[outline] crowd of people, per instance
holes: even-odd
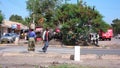
[[[98,44],[99,38],[99,34],[97,33],[91,33],[89,39],[90,37],[90,43],[94,45],[99,46]]]
[[[28,39],[27,39],[30,42],[28,43],[28,51],[34,51],[35,50],[35,41],[37,41],[36,37],[37,38],[37,35],[40,35],[39,37],[41,37],[43,42],[44,42],[44,45],[42,49],[43,52],[46,52],[47,51],[47,49],[49,47],[49,42],[51,39],[58,39],[61,38],[61,37],[58,36],[59,34],[58,33],[60,33],[60,29],[56,29],[54,31],[51,31],[48,27],[45,30],[41,31],[42,33],[36,34],[35,30],[31,29],[29,30],[28,34],[26,35]],[[41,34],[41,35],[40,34]]]

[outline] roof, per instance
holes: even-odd
[[[19,27],[22,29],[28,29],[28,27],[22,24],[22,23],[10,21],[7,20],[3,20],[2,24],[1,25],[2,27],[6,27],[11,28],[11,26],[16,24],[21,26]]]

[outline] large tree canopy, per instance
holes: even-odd
[[[30,13],[30,20],[34,20],[37,26],[38,25],[47,25],[51,27],[56,26],[60,26],[60,25],[64,27],[64,26],[70,28],[74,27],[74,26],[78,25],[79,29],[78,31],[79,31],[86,28],[85,26],[88,25],[92,25],[92,29],[93,27],[94,31],[98,31],[98,29],[102,27],[103,31],[104,30],[110,26],[105,22],[102,20],[103,16],[95,9],[95,6],[92,7],[87,5],[85,1],[84,3],[82,0],[77,4],[61,4],[61,0],[29,0],[25,3],[27,4],[27,8]],[[41,24],[41,19],[44,19],[44,23],[43,24],[43,20]]]
[[[79,33],[86,35],[86,36],[91,32],[98,32],[99,29],[105,30],[110,27],[102,18],[104,17],[95,9],[95,6],[90,6],[86,4],[87,3],[82,1],[82,0],[76,4],[61,3],[62,0],[29,0],[26,2],[28,11],[30,11],[30,19],[28,20],[32,20],[36,23],[37,27],[39,25],[46,27],[44,26],[55,27],[59,27],[61,28],[61,32],[63,32],[65,34],[69,33],[69,29],[73,29],[71,30],[76,34],[81,34]],[[64,36],[65,37],[68,35]],[[64,0],[66,1],[68,0]]]
[[[60,8],[56,9],[56,13],[54,19],[54,24],[59,25],[61,25],[66,28],[71,28],[73,29],[81,32],[83,29],[87,29],[86,27],[92,26],[91,27],[93,30],[93,32],[96,31],[94,32],[98,31],[102,26],[103,31],[104,30],[110,26],[105,22],[102,20],[103,16],[96,10],[94,6],[93,7],[89,6],[86,6],[88,5],[82,3],[81,1],[79,4],[63,4]]]

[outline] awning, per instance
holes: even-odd
[[[19,29],[27,29],[29,28],[21,23],[11,21],[3,20],[2,24],[0,25],[3,27],[12,28],[13,25],[18,25],[19,27]]]

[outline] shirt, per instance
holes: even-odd
[[[43,36],[43,40],[48,41],[49,39],[49,31],[44,31]]]
[[[35,39],[36,35],[34,31],[30,31],[32,32],[29,32],[28,37],[34,37]]]

